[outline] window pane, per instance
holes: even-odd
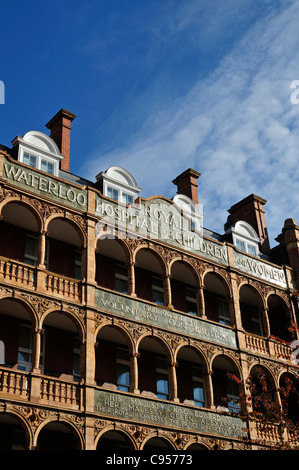
[[[204,392],[203,384],[200,384],[195,382],[194,384],[193,382],[193,397],[196,405],[199,406],[204,406],[205,403]]]
[[[254,245],[247,244],[247,252],[252,255],[255,256],[256,256],[256,249]]]
[[[118,190],[110,187],[108,187],[107,190],[107,196],[112,199],[117,200],[118,200]]]
[[[133,202],[133,196],[130,195],[125,193],[122,193],[122,202],[127,205],[132,204]]]
[[[236,240],[236,245],[238,249],[245,252],[245,244],[244,242],[240,240]]]
[[[126,280],[116,278],[115,281],[115,290],[118,292],[126,294],[128,293],[128,284]]]
[[[36,157],[28,154],[24,153],[23,158],[23,163],[24,163],[32,167],[36,167]]]
[[[19,346],[20,348],[31,349],[31,332],[30,328],[25,327],[21,326],[20,328],[19,337]]]

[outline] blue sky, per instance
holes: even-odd
[[[71,136],[71,172],[94,181],[96,174],[114,164],[127,168],[135,177],[143,195],[161,194],[171,198],[175,195],[175,187],[171,181],[186,168],[193,167],[201,173],[199,181],[199,198],[204,208],[204,226],[222,234],[228,208],[248,194],[255,193],[267,200],[266,213],[271,241],[279,234],[286,218],[293,218],[299,223],[298,165],[299,143],[299,106],[290,101],[292,81],[299,80],[299,0],[293,0],[89,0],[85,2],[74,0],[44,2],[16,0],[1,0],[1,16],[0,79],[5,83],[5,104],[0,106],[0,144],[10,146],[14,137],[33,129],[49,133],[44,124],[62,107],[76,114]]]

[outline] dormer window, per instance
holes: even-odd
[[[227,233],[231,232],[232,236],[232,240],[237,249],[241,251],[250,255],[258,257],[259,255],[259,239],[254,229],[247,223],[243,221],[239,221],[233,226],[231,226]]]
[[[30,131],[22,137],[16,137],[13,142],[14,147],[18,147],[18,159],[20,162],[54,176],[59,176],[59,166],[60,162],[63,158],[55,142],[48,136],[40,132],[34,131]]]
[[[101,172],[96,178],[99,185],[103,194],[111,199],[127,205],[132,204],[136,198],[141,189],[138,187],[136,182],[132,175],[126,170],[118,166],[114,166],[109,168],[106,172]]]

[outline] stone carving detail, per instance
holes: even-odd
[[[12,406],[12,408],[11,409],[19,413],[29,422],[32,429],[36,430],[39,425],[47,418],[51,416],[52,417],[56,417],[54,418],[58,419],[58,413],[48,410],[34,408],[22,406]]]
[[[18,295],[24,299],[32,305],[38,314],[40,318],[44,312],[51,308],[55,308],[60,309],[61,307],[61,302],[49,300],[45,298],[40,297],[36,295],[29,294],[24,292],[18,292]]]

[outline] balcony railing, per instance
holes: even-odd
[[[28,374],[24,372],[14,370],[5,368],[0,368],[0,392],[1,394],[17,396],[23,398],[28,399],[29,394],[30,382],[28,379]]]
[[[60,295],[69,299],[77,301],[80,301],[81,297],[81,285],[80,281],[74,279],[61,276],[59,274],[47,272],[46,277],[46,282],[45,282],[47,293],[53,294]]]
[[[291,361],[291,355],[292,351],[291,347],[287,344],[276,339],[268,338],[263,337],[246,333],[245,334],[245,347],[254,353],[265,354],[269,356],[274,356],[275,358],[282,359],[289,361]]]
[[[67,381],[50,377],[34,375],[34,376],[27,372],[1,367],[0,370],[0,396],[19,398],[33,401],[37,400],[44,403],[61,406],[64,408],[79,409],[80,405],[80,387],[78,382]]]
[[[78,383],[68,382],[61,380],[53,378],[43,376],[40,378],[41,382],[41,401],[53,404],[61,404],[66,407],[71,406],[69,407],[79,409],[80,401],[80,392]]]
[[[8,258],[0,257],[0,278],[11,283],[16,283],[16,284],[28,287],[36,287],[36,269],[30,265],[9,259]]]

